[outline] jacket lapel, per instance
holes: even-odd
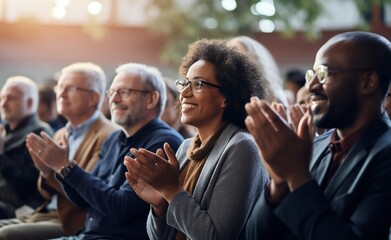
[[[223,153],[225,148],[232,137],[239,128],[234,125],[229,124],[226,128],[222,133],[211,152],[201,172],[195,188],[193,194],[194,199],[198,202],[201,202],[202,198],[204,195],[211,178],[214,171],[211,171],[211,169],[215,169],[216,166],[219,161],[221,156]]]
[[[310,169],[311,175],[314,177],[320,186],[322,182],[326,173],[331,160],[331,154],[329,154],[329,150],[330,151],[328,146],[330,142],[330,138],[332,133],[332,131],[330,131],[324,135],[322,135],[322,138],[317,140],[316,144],[314,144],[312,161],[310,163]]]
[[[385,133],[389,127],[389,120],[387,120],[384,115],[381,118],[373,122],[359,139],[353,146],[350,150],[339,168],[336,172],[330,183],[325,190],[325,195],[330,197],[334,196],[339,188],[347,178],[349,174],[353,172],[353,169],[357,167],[358,163],[362,165],[370,150],[374,145],[381,135]]]

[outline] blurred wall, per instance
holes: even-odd
[[[109,80],[113,78],[115,68],[122,63],[131,62],[138,62],[157,66],[164,74],[175,78],[178,66],[168,66],[161,63],[159,59],[163,46],[164,40],[152,34],[143,27],[125,27],[113,26],[104,28],[104,36],[98,40],[94,40],[92,36],[86,32],[82,26],[45,25],[16,23],[12,24],[0,23],[0,81],[1,87],[6,78],[16,75],[24,75],[30,77],[36,81],[41,82],[51,77],[64,66],[77,61],[90,61],[98,64],[103,67]],[[346,31],[350,29],[323,32],[320,38],[315,41],[309,41],[302,33],[298,33],[292,38],[285,38],[279,33],[259,33],[254,36],[270,50],[282,70],[280,74],[293,67],[298,67],[304,70],[312,67],[315,54],[319,47],[332,36],[340,32]],[[384,27],[379,27],[374,30],[391,40],[391,29]]]

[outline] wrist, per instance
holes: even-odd
[[[64,165],[56,171],[56,175],[63,179],[63,180],[67,178],[77,165],[77,164],[74,160],[70,161],[66,164]]]
[[[268,200],[273,203],[278,203],[289,193],[289,189],[287,183],[285,182],[277,184],[273,179],[272,179],[270,183],[266,186],[266,195]]]
[[[287,183],[291,192],[295,190],[301,186],[312,180],[311,176],[308,174],[304,174],[302,175],[296,176],[287,180]]]
[[[183,191],[184,190],[180,187],[178,186],[174,186],[176,187],[171,188],[161,191],[161,193],[165,200],[169,203],[170,203],[177,194]]]
[[[163,201],[158,205],[151,205],[152,209],[153,215],[157,217],[161,217],[165,215],[167,210],[168,205],[167,201],[163,200],[165,201]]]

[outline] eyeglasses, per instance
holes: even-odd
[[[175,84],[178,92],[182,92],[188,85],[190,85],[190,89],[193,93],[197,93],[202,91],[201,90],[203,85],[204,84],[220,89],[221,87],[217,85],[207,82],[201,79],[194,79],[190,81],[190,80],[179,79],[175,81]]]
[[[391,92],[387,92],[386,95],[386,97],[391,97]]]
[[[62,86],[58,85],[54,87],[54,90],[56,94],[60,94],[61,92],[65,92],[69,94],[73,94],[77,92],[78,91],[90,92],[91,93],[95,91],[89,89],[77,87],[78,86]]]
[[[128,88],[122,88],[120,89],[110,89],[106,91],[107,96],[110,98],[116,93],[121,97],[119,98],[125,98],[129,96],[131,92],[133,92],[148,93],[152,91],[144,90],[140,90]]]
[[[320,84],[324,84],[326,82],[329,73],[346,72],[364,71],[368,71],[371,69],[367,68],[338,68],[330,67],[323,65],[319,65],[314,72],[313,70],[307,70],[307,71],[305,75],[306,83],[308,83],[314,79],[316,75]]]

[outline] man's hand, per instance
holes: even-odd
[[[28,150],[36,168],[39,170],[42,177],[47,178],[53,173],[53,170],[48,166],[44,163],[41,157],[41,155],[37,154],[35,153],[37,152],[30,150],[28,147]]]
[[[307,182],[311,180],[309,169],[309,164],[312,148],[312,130],[310,129],[312,125],[308,125],[312,120],[310,113],[308,111],[301,120],[298,127],[297,134],[293,131],[284,119],[269,106],[266,102],[253,96],[250,103],[246,104],[246,109],[248,116],[245,121],[247,128],[253,136],[261,152],[263,159],[269,169],[269,173],[278,185],[284,181],[288,184],[290,192]]]
[[[57,172],[65,165],[69,162],[68,157],[69,148],[67,140],[64,135],[59,144],[55,143],[53,139],[51,139],[49,135],[48,136],[45,132],[41,132],[39,136],[33,133],[29,134],[26,139],[26,145],[31,155],[35,157],[35,160],[33,159],[37,167],[43,168],[47,167]]]

